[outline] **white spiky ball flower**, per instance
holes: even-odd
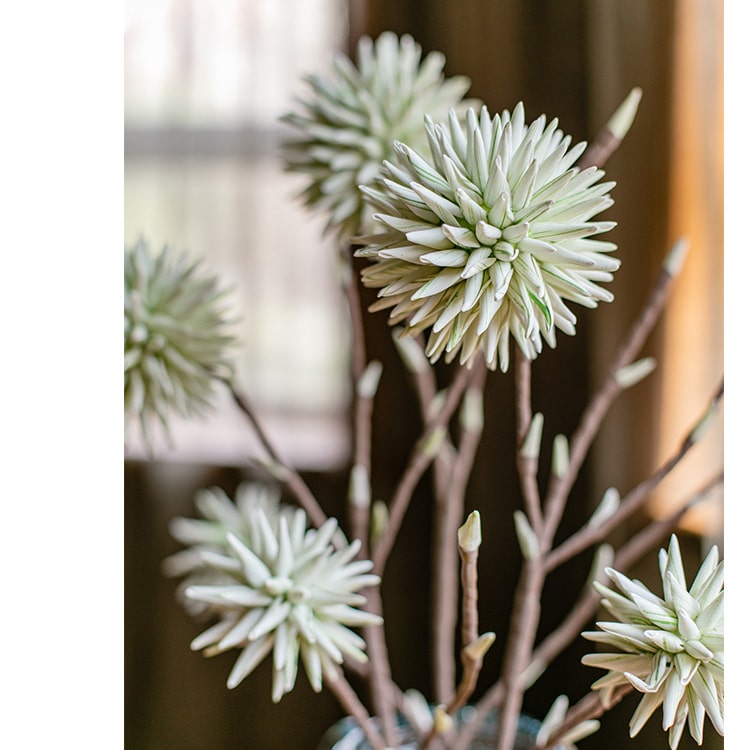
[[[571,138],[559,131],[557,118],[547,123],[544,114],[527,126],[522,102],[513,111],[491,116],[486,107],[468,110],[463,118],[452,111],[445,123],[424,118],[429,150],[425,152],[397,142],[397,161],[385,163],[385,173],[373,188],[363,186],[364,195],[377,211],[373,217],[385,231],[358,238],[363,247],[356,253],[373,261],[362,273],[364,285],[381,290],[372,311],[391,308],[390,323],[403,323],[403,335],[413,336],[429,330],[426,353],[434,363],[442,354],[450,362],[460,351],[460,363],[466,364],[482,349],[488,368],[509,367],[509,338],[514,336],[524,356],[533,360],[542,349],[543,341],[554,348],[556,328],[573,336],[577,319],[566,303],[574,302],[590,309],[614,297],[599,284],[611,281],[620,261],[610,255],[617,245],[593,238],[615,226],[614,222],[592,220],[613,203],[609,193],[615,183],[599,181],[605,172],[595,167],[581,170],[573,165],[585,150],[585,142],[570,148]]]
[[[210,275],[197,263],[191,263],[185,255],[166,245],[158,254],[152,253],[147,242],[142,238],[125,250],[124,269],[124,401],[126,418],[138,419],[147,444],[151,445],[153,420],[157,419],[168,433],[168,414],[172,409],[187,418],[204,414],[212,404],[217,379],[227,379],[233,371],[227,352],[234,339],[229,332],[230,321],[226,317],[222,299],[224,295],[215,276]]]
[[[370,573],[372,561],[355,558],[361,546],[359,540],[335,550],[332,540],[339,531],[336,519],[330,518],[318,529],[308,528],[305,510],[294,508],[291,515],[282,511],[277,516],[257,504],[244,514],[241,526],[248,526],[245,541],[228,529],[221,544],[223,551],[207,550],[198,552],[201,563],[222,575],[222,580],[188,585],[183,592],[187,598],[208,606],[218,621],[193,640],[190,647],[211,656],[233,649],[242,649],[228,677],[227,686],[232,689],[248,676],[267,655],[271,654],[273,663],[272,699],[277,702],[295,686],[300,658],[313,690],[321,691],[323,679],[337,680],[338,666],[347,657],[363,663],[367,660],[364,640],[350,628],[382,624],[382,618],[358,608],[367,600],[358,590],[379,584],[379,577]]]
[[[212,604],[186,597],[185,592],[189,586],[197,584],[219,584],[234,583],[234,578],[226,572],[207,563],[205,558],[213,554],[231,554],[226,534],[232,534],[252,549],[261,545],[259,512],[262,512],[273,533],[278,535],[280,517],[285,516],[290,523],[296,510],[293,506],[281,502],[281,491],[278,486],[262,482],[248,482],[240,483],[234,494],[234,500],[220,487],[201,489],[195,494],[194,503],[200,518],[176,517],[170,520],[169,529],[171,536],[186,547],[163,560],[162,571],[166,576],[182,578],[177,588],[178,600],[192,616],[199,616],[212,611]]]
[[[281,119],[299,130],[299,138],[285,144],[284,155],[289,169],[307,174],[310,179],[304,194],[308,204],[329,214],[328,227],[346,239],[362,230],[364,201],[358,188],[359,184],[370,184],[380,171],[384,159],[393,157],[392,142],[398,140],[417,146],[426,143],[422,122],[425,114],[443,118],[451,107],[459,107],[470,85],[469,79],[463,76],[444,78],[445,55],[436,51],[429,52],[422,60],[422,47],[409,35],[398,37],[392,32],[384,32],[374,41],[369,37],[362,37],[357,45],[356,63],[341,53],[335,55],[330,76],[310,75],[305,79],[312,90],[310,98],[298,100],[303,111],[286,115]]]
[[[709,552],[688,589],[677,537],[672,535],[667,551],[660,549],[659,562],[664,596],[658,597],[639,581],[633,580],[610,568],[605,569],[616,588],[610,589],[598,583],[594,584],[602,597],[602,604],[618,621],[596,623],[600,630],[581,634],[586,638],[613,648],[613,653],[595,653],[582,658],[583,664],[609,670],[607,674],[591,686],[601,691],[602,703],[608,707],[614,691],[620,686],[628,683],[644,694],[630,721],[630,736],[635,737],[658,706],[663,705],[663,730],[669,730],[670,748],[677,748],[686,723],[693,738],[702,744],[704,720],[706,713],[720,735],[724,734],[724,701],[723,566],[715,546]]]

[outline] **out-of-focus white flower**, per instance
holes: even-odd
[[[564,720],[569,706],[569,698],[565,695],[559,695],[553,703],[541,724],[536,735],[536,741],[539,746],[545,746],[552,735],[557,732]],[[558,740],[555,747],[561,750],[575,750],[574,742],[584,738],[599,730],[600,724],[599,720],[584,720],[567,731]]]
[[[719,562],[717,547],[711,549],[688,590],[677,538],[673,534],[667,551],[660,549],[659,564],[663,587],[663,598],[651,593],[640,581],[632,580],[608,567],[606,571],[616,589],[593,583],[603,598],[601,603],[618,621],[596,623],[601,630],[583,633],[584,638],[616,648],[616,652],[591,654],[582,658],[583,664],[610,670],[591,687],[601,690],[603,704],[608,707],[613,691],[620,685],[629,683],[644,694],[630,722],[630,736],[635,736],[658,706],[663,705],[663,729],[669,731],[670,748],[677,748],[686,723],[694,739],[700,744],[702,740],[704,719],[707,713],[718,733],[723,735],[724,696],[723,563]]]
[[[157,254],[152,254],[147,243],[142,239],[125,251],[124,268],[124,392],[125,416],[139,419],[145,442],[151,445],[151,422],[156,416],[168,433],[168,414],[172,408],[185,417],[201,415],[210,407],[217,378],[226,379],[231,376],[232,368],[226,353],[234,338],[228,332],[229,323],[220,304],[223,296],[216,278],[205,273],[198,263],[190,263],[186,256],[166,246]]]
[[[300,131],[299,139],[285,144],[285,158],[289,169],[304,173],[311,178],[305,192],[306,203],[329,214],[328,226],[345,239],[362,230],[364,202],[357,186],[371,183],[380,170],[384,159],[393,157],[392,143],[397,140],[418,146],[425,144],[423,121],[425,113],[437,117],[447,116],[449,108],[459,106],[471,82],[462,76],[444,79],[444,55],[434,50],[421,59],[422,49],[410,35],[398,37],[392,32],[383,32],[374,43],[370,37],[362,37],[358,42],[356,64],[342,54],[334,56],[332,76],[311,75],[306,79],[312,91],[310,99],[298,101],[304,112],[287,114],[282,119]]]
[[[543,340],[554,348],[556,328],[573,336],[577,319],[565,302],[570,301],[591,308],[614,297],[599,284],[610,281],[621,262],[610,255],[617,245],[591,238],[615,227],[614,222],[592,221],[593,217],[613,204],[609,194],[614,182],[599,182],[604,172],[596,167],[580,170],[573,165],[586,147],[584,142],[570,149],[571,140],[543,115],[527,126],[521,102],[513,111],[491,116],[487,108],[469,109],[463,119],[452,111],[445,123],[424,118],[430,150],[424,152],[403,143],[396,143],[397,162],[387,162],[383,177],[362,189],[384,231],[360,237],[358,255],[374,261],[363,273],[364,285],[379,289],[380,298],[370,310],[391,308],[390,323],[403,323],[405,336],[430,330],[426,353],[433,363],[443,354],[449,362],[460,352],[460,363],[467,364],[478,350],[483,350],[488,368],[509,367],[509,339],[512,334],[526,358],[534,359],[541,350]]]
[[[203,583],[190,583],[184,589],[185,598],[200,603],[219,620],[192,641],[191,648],[211,656],[237,647],[242,650],[227,680],[228,688],[234,688],[270,653],[273,660],[272,698],[276,702],[295,685],[300,657],[312,688],[320,692],[324,675],[333,681],[345,656],[361,662],[367,661],[364,640],[348,626],[380,625],[383,618],[358,609],[366,600],[357,590],[380,583],[379,577],[369,573],[373,562],[354,559],[360,547],[359,539],[336,552],[331,541],[338,528],[336,519],[329,519],[318,529],[307,529],[306,513],[301,509],[280,507],[269,497],[251,496],[235,514],[219,493],[201,496],[206,521],[181,519],[172,526],[172,534],[193,545],[186,558],[170,557],[172,571],[202,576]]]
[[[284,515],[290,523],[296,510],[293,506],[280,502],[281,490],[275,485],[258,482],[244,482],[236,488],[234,501],[220,488],[201,489],[195,496],[195,507],[202,518],[175,517],[169,522],[169,530],[172,537],[187,547],[163,560],[162,569],[166,576],[182,578],[177,590],[178,598],[189,613],[195,616],[211,611],[213,605],[202,601],[186,598],[185,591],[190,585],[234,583],[234,578],[224,571],[208,564],[205,559],[206,554],[232,554],[226,536],[231,533],[251,548],[258,548],[261,543],[259,512],[263,513],[274,534],[278,534],[280,517]]]

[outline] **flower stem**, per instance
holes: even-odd
[[[545,550],[540,549],[537,555],[524,560],[514,598],[510,625],[505,647],[502,678],[505,685],[505,705],[501,715],[497,743],[498,750],[512,750],[524,692],[523,673],[529,664],[539,621],[541,596],[545,575],[541,557]],[[542,526],[536,472],[536,458],[522,456],[524,443],[531,425],[531,363],[521,352],[520,347],[516,347],[515,385],[516,389],[516,427],[517,463],[524,501],[534,530],[537,535]]]
[[[613,402],[623,389],[616,379],[616,372],[633,362],[656,323],[671,290],[674,274],[667,261],[663,266],[641,311],[629,330],[624,341],[609,367],[606,377],[584,411],[578,426],[570,442],[569,465],[567,473],[551,482],[547,492],[544,507],[545,526],[544,531],[545,542],[551,544],[563,513],[569,494],[592,443],[600,428],[604,418]]]
[[[497,746],[498,750],[512,750],[516,735],[518,719],[521,712],[524,689],[523,673],[529,664],[540,615],[540,597],[545,575],[542,561],[538,558],[524,560],[513,604],[513,614],[507,641],[503,667],[503,680],[505,687],[505,702],[501,714]]]
[[[369,484],[371,472],[372,416],[374,393],[364,393],[360,386],[367,364],[366,341],[358,285],[354,273],[351,248],[344,248],[340,253],[343,275],[342,286],[349,310],[352,342],[351,371],[353,386],[353,465],[364,474]],[[386,743],[390,746],[395,744],[395,713],[390,666],[383,626],[365,626],[363,632],[369,659],[368,682],[375,711],[381,722]],[[349,523],[352,536],[361,540],[360,557],[369,557],[370,505],[356,502],[351,497],[348,504]],[[382,617],[383,611],[380,588],[371,588],[366,593],[367,601],[366,610]]]
[[[353,464],[361,468],[369,483],[371,471],[372,418],[373,408],[373,397],[361,393],[358,386],[366,368],[367,360],[365,336],[358,285],[355,277],[351,258],[353,250],[348,247],[340,251],[341,261],[346,272],[342,284],[349,311],[351,326],[351,371],[353,386]],[[370,510],[369,505],[359,504],[350,500],[348,507],[349,526],[352,538],[359,538],[362,543],[359,556],[365,558],[369,556],[369,540]]]
[[[387,525],[374,551],[373,558],[374,567],[373,572],[378,575],[382,574],[384,568],[416,486],[426,470],[432,462],[437,452],[432,442],[442,434],[456,409],[467,386],[471,371],[468,367],[459,368],[450,386],[444,403],[438,413],[425,428],[413,451],[406,469],[399,483],[389,506],[389,516]]]
[[[384,736],[388,746],[395,746],[396,740],[394,694],[389,661],[385,639],[384,626],[364,626],[363,633],[366,643],[370,666],[368,677],[370,692],[375,711],[381,722]],[[379,588],[371,588],[366,591],[367,602],[365,609],[369,612],[382,616],[383,612],[381,593]]]
[[[467,424],[462,426],[457,452],[447,444],[435,460],[436,517],[434,534],[432,614],[433,636],[433,661],[438,703],[445,704],[454,690],[455,678],[455,631],[458,614],[458,551],[456,535],[462,520],[467,485],[483,430],[481,424]],[[483,392],[487,371],[485,367],[477,367],[472,370],[467,399],[474,388],[479,393]]]
[[[248,401],[237,392],[231,385],[228,383],[231,393],[236,404],[249,420],[264,449],[278,469],[278,479],[284,483],[297,500],[315,526],[320,527],[327,520],[327,516],[320,506],[312,492],[297,471],[283,460],[263,429]]]
[[[517,347],[516,352],[515,380],[517,417],[516,421],[517,463],[518,474],[527,513],[535,534],[539,537],[543,525],[542,520],[540,499],[537,481],[538,455],[528,456],[520,449],[528,434],[532,419],[531,396],[531,363]]]
[[[351,686],[339,669],[336,679],[325,677],[325,683],[327,687],[334,695],[343,709],[355,719],[365,734],[369,743],[374,750],[386,750],[386,744],[382,737],[373,729],[371,718],[366,709]]]
[[[696,443],[695,436],[696,428],[704,420],[702,415],[672,456],[650,476],[639,484],[624,496],[616,512],[600,525],[595,527],[584,526],[549,553],[545,562],[546,571],[549,572],[588,547],[604,539],[615,528],[644,504],[649,495],[684,458],[688,452]],[[712,396],[711,404],[715,405],[723,397],[723,381]]]

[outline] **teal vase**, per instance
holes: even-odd
[[[373,750],[367,739],[363,731],[352,717],[347,717],[340,720],[329,729],[318,744],[317,750]],[[470,746],[470,750],[495,750],[497,743],[498,717],[497,711],[488,715],[477,732]],[[522,714],[519,718],[514,750],[532,750],[535,744],[535,739],[541,724],[538,720]],[[414,750],[418,747],[414,732],[402,716],[398,716],[397,727],[400,733],[398,750]],[[472,706],[466,706],[454,717],[458,729],[474,718],[475,710]]]

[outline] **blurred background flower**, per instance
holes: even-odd
[[[363,214],[365,207],[358,186],[371,184],[380,172],[384,158],[393,158],[392,142],[396,140],[416,146],[424,144],[423,116],[446,117],[449,108],[459,106],[470,85],[468,77],[458,76],[446,79],[443,73],[445,56],[434,50],[422,58],[422,49],[409,34],[399,37],[391,32],[384,32],[374,41],[366,36],[359,40],[355,62],[342,54],[334,55],[332,72],[329,76],[311,75],[307,78],[313,96],[299,101],[304,113],[288,113],[283,119],[299,130],[299,138],[286,144],[285,155],[289,168],[307,174],[310,180],[304,194],[309,205],[329,215],[328,225],[346,242],[364,226],[370,226]]]
[[[258,513],[262,512],[273,533],[278,534],[280,518],[283,514],[290,523],[296,507],[280,503],[281,491],[277,486],[259,482],[244,482],[236,488],[234,501],[219,487],[198,490],[195,497],[195,507],[202,518],[178,517],[169,520],[169,530],[173,538],[187,547],[166,558],[161,565],[164,574],[171,577],[183,577],[177,589],[178,598],[189,613],[195,616],[211,610],[210,604],[186,597],[185,590],[191,585],[212,583],[217,584],[233,582],[233,578],[221,570],[211,566],[205,560],[204,553],[227,554],[232,549],[228,546],[227,537],[230,533],[252,549],[258,549],[262,541],[258,534]]]
[[[185,417],[201,416],[210,408],[217,380],[228,380],[233,372],[227,349],[233,341],[224,309],[224,291],[220,289],[217,278],[197,263],[190,263],[186,256],[167,246],[154,255],[147,242],[141,239],[125,251],[124,296],[125,331],[124,374],[125,416],[138,420],[146,441],[150,443],[155,417],[168,433],[169,412],[175,411]]]
[[[294,687],[300,658],[313,690],[320,692],[324,678],[334,681],[337,677],[336,667],[347,657],[360,662],[367,662],[364,640],[347,626],[382,625],[381,617],[356,609],[367,601],[357,590],[379,584],[380,578],[369,573],[373,562],[355,558],[361,546],[359,539],[337,551],[331,542],[338,529],[337,521],[331,518],[318,529],[306,529],[307,517],[303,510],[295,508],[291,517],[271,505],[268,515],[260,502],[244,508],[241,526],[247,533],[245,542],[221,524],[225,539],[224,551],[197,550],[201,562],[228,579],[189,584],[184,591],[185,597],[207,605],[220,620],[193,640],[191,648],[212,656],[234,648],[242,649],[227,681],[228,688],[235,688],[271,651],[273,664],[272,699],[277,702]],[[176,529],[184,538],[205,539],[206,526],[202,521],[197,536],[188,532],[183,518]],[[226,518],[226,506],[222,503],[220,515]]]

